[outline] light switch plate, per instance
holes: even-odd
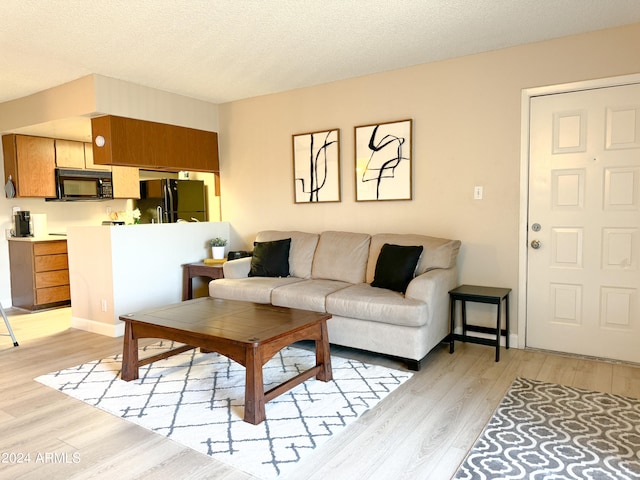
[[[483,187],[481,186],[475,186],[474,189],[474,199],[477,200],[482,200],[483,198]]]

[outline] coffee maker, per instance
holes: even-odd
[[[31,223],[31,216],[29,211],[19,211],[14,214],[15,232],[15,237],[28,237],[33,236],[32,232]]]

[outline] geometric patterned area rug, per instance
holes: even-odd
[[[411,373],[363,363],[355,360],[332,356],[333,381],[323,382],[312,378],[266,404],[266,420],[257,426],[243,421],[245,368],[231,360],[216,353],[201,354],[198,348],[171,357],[140,367],[140,379],[129,382],[120,380],[122,354],[41,376],[35,380],[89,404],[165,436],[175,441],[260,478],[270,479],[291,471],[307,455],[338,433],[411,377]],[[286,347],[263,367],[265,391],[315,365],[315,352],[294,347]],[[141,349],[140,358],[153,355],[178,345],[164,341]]]
[[[640,400],[605,393],[601,393],[527,379],[517,378],[513,383],[482,433],[455,475],[456,479],[581,479],[607,480],[640,479]]]

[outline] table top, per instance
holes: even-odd
[[[121,321],[152,325],[198,334],[200,336],[236,341],[240,343],[257,344],[284,336],[315,323],[331,319],[329,314],[249,302],[219,299],[211,297],[204,297],[120,316]]]
[[[194,262],[188,263],[181,265],[184,267],[205,267],[222,268],[226,260],[222,259],[223,260],[217,260],[207,259],[207,261]]]
[[[448,292],[451,296],[471,298],[473,297],[494,298],[501,299],[506,297],[511,292],[511,288],[504,288],[470,285],[462,285]]]

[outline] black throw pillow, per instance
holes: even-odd
[[[413,278],[415,270],[421,254],[423,250],[423,246],[403,246],[384,243],[376,264],[374,279],[370,286],[390,289],[398,292],[405,293],[409,283]]]
[[[254,242],[254,247],[249,276],[274,277],[285,277],[289,276],[289,255],[291,238],[281,240],[262,242]]]

